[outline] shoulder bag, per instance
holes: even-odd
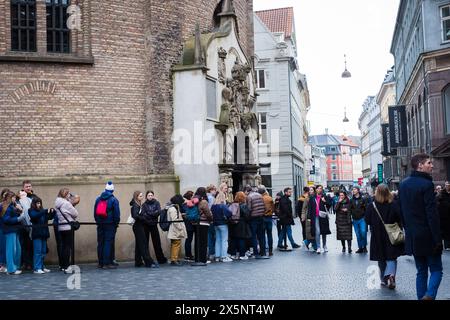
[[[397,222],[392,224],[386,224],[382,218],[376,206],[375,202],[372,203],[372,204],[384,226],[387,233],[390,241],[392,245],[399,245],[405,242],[405,238],[403,230],[400,227]]]

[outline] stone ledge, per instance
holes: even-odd
[[[85,57],[63,56],[54,56],[44,55],[46,56],[38,55],[25,55],[8,54],[4,55],[0,55],[0,62],[27,62],[50,63],[58,63],[77,64],[81,64],[94,65],[94,57]]]
[[[28,180],[32,181],[33,185],[40,186],[65,185],[88,185],[103,184],[107,181],[110,180],[117,184],[151,183],[166,182],[171,182],[178,183],[180,180],[178,176],[174,175],[144,175],[140,176],[112,175],[76,175],[72,176],[46,177],[16,177],[8,178],[0,177],[0,186],[21,185],[23,180]]]

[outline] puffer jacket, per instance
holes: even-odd
[[[67,222],[76,221],[78,215],[79,215],[77,210],[75,208],[68,200],[63,198],[57,197],[55,201],[55,205],[54,207],[56,211],[57,218],[60,224],[58,226],[58,231],[71,231],[71,226]]]
[[[158,223],[158,218],[160,214],[161,208],[160,202],[155,199],[150,200],[152,201],[146,200],[145,202],[142,206],[142,214],[144,218],[145,224],[149,225],[150,226],[156,226]]]

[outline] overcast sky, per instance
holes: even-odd
[[[329,128],[329,133],[334,134],[360,135],[357,122],[362,110],[362,105],[367,96],[371,95],[375,96],[379,90],[387,70],[394,65],[394,59],[390,52],[390,47],[394,29],[399,0],[254,0],[254,11],[261,10],[286,7],[294,7],[294,14],[300,71],[306,75],[310,94],[311,108],[308,117],[311,123],[311,134],[321,134],[325,132],[325,128]],[[346,79],[340,77],[344,69],[344,54],[347,54],[347,66],[353,77]],[[341,121],[344,117],[344,107],[347,107],[347,116],[351,122],[345,124]]]

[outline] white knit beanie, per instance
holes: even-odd
[[[114,186],[112,182],[113,181],[108,181],[106,185],[105,190],[110,191],[114,191]]]

